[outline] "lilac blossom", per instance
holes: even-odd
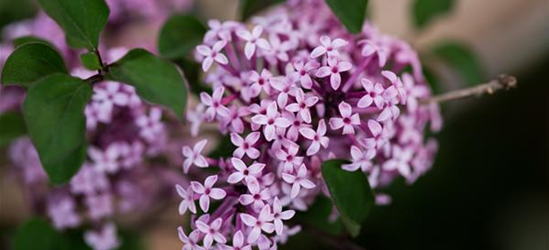
[[[259,184],[256,175],[259,175],[265,166],[265,164],[259,163],[254,163],[248,167],[245,164],[241,159],[237,158],[232,158],[231,161],[232,165],[237,171],[233,173],[228,177],[227,181],[233,184],[237,183],[243,180],[245,180],[248,186],[253,186],[259,188]]]
[[[240,29],[237,33],[237,35],[241,38],[246,41],[245,48],[245,54],[247,59],[250,59],[254,54],[256,50],[256,47],[260,47],[262,49],[266,50],[270,50],[271,48],[270,44],[268,43],[266,39],[262,38],[261,37],[261,36],[263,32],[263,27],[261,26],[257,26],[253,28],[252,32],[247,31],[249,30]]]
[[[206,249],[201,246],[198,243],[200,236],[200,231],[198,230],[193,231],[187,236],[184,232],[182,227],[178,227],[178,236],[181,242],[184,243],[182,250],[203,250]]]
[[[337,130],[343,127],[343,134],[355,134],[354,126],[362,124],[361,123],[359,115],[355,113],[354,115],[352,112],[352,108],[349,104],[345,102],[341,102],[338,107],[341,117],[336,117],[330,118],[330,126],[332,130]]]
[[[211,48],[205,45],[201,45],[197,47],[197,51],[203,56],[205,57],[205,58],[202,64],[202,68],[204,71],[208,71],[214,61],[218,63],[223,65],[228,63],[228,60],[226,56],[220,53],[224,46],[225,48],[226,42],[224,41],[220,41],[216,43]]]
[[[234,152],[233,155],[236,157],[241,158],[245,155],[246,155],[251,159],[256,159],[258,158],[260,154],[259,150],[254,147],[253,145],[258,141],[260,137],[260,133],[258,132],[252,132],[244,139],[239,135],[236,133],[231,133],[231,141],[234,145],[238,147]]]
[[[208,141],[206,140],[202,140],[197,143],[192,149],[188,146],[184,146],[182,150],[182,154],[186,157],[186,159],[183,164],[183,168],[185,173],[187,173],[191,165],[193,165],[193,164],[198,167],[203,168],[208,167],[208,163],[205,158],[205,157],[201,155],[201,153]]]
[[[271,213],[270,205],[269,207],[268,205],[263,207],[258,215],[256,216],[244,213],[240,214],[240,218],[244,224],[252,228],[247,240],[249,244],[250,243],[256,242],[260,236],[262,232],[271,233],[275,231],[275,227],[272,222],[274,218]]]
[[[116,234],[116,225],[110,223],[103,226],[100,231],[96,232],[97,231],[87,231],[84,235],[84,239],[88,245],[89,245],[95,250],[110,250],[115,249],[120,246],[120,242]]]
[[[196,206],[194,200],[194,193],[191,187],[186,188],[188,189],[183,189],[180,185],[176,185],[176,190],[179,196],[183,199],[180,203],[178,210],[180,215],[183,215],[188,210],[192,213],[197,213]]]
[[[76,213],[75,209],[76,205],[73,199],[69,197],[63,197],[58,200],[50,202],[48,205],[48,213],[53,222],[54,226],[58,229],[71,228],[78,226],[81,222],[81,218]]]
[[[201,221],[197,221],[196,224],[197,227],[200,231],[201,232],[205,234],[204,239],[204,246],[209,249],[214,241],[220,243],[226,243],[226,238],[219,232],[223,222],[221,218],[217,218],[210,223],[212,224],[207,224]]]
[[[49,185],[49,180],[41,165],[37,154],[29,139],[25,137],[18,140],[10,146],[9,160],[17,174],[21,176],[22,186],[29,194],[31,204],[46,204],[46,210],[35,215],[42,215],[50,219],[52,224],[58,229],[75,228],[83,229],[85,242],[95,250],[106,250],[115,249],[120,245],[115,226],[111,222],[115,213],[122,216],[129,212],[146,212],[158,199],[166,200],[165,189],[173,187],[175,180],[180,180],[180,173],[158,165],[148,160],[158,156],[171,158],[166,147],[168,142],[166,125],[174,120],[162,115],[162,110],[141,100],[132,86],[112,81],[104,81],[93,85],[93,95],[85,110],[88,145],[87,160],[68,184],[57,186]],[[146,31],[145,23],[157,26],[172,13],[189,9],[193,0],[176,0],[172,1],[160,0],[108,0],[110,15],[106,30],[111,35],[103,37],[99,49],[106,64],[112,63],[120,58],[132,47],[139,46],[154,48],[151,44],[136,44],[137,39],[127,39],[128,28]],[[63,57],[68,69],[71,74],[84,79],[96,73],[81,67],[78,57],[82,50],[71,50],[66,42],[64,33],[53,20],[41,11],[34,18],[9,25],[4,31],[0,48],[0,68],[8,54],[14,49],[11,45],[14,39],[24,36],[33,36],[41,38],[53,44]],[[24,98],[23,92],[14,87],[2,87],[0,98],[0,113],[7,111],[19,111]],[[177,145],[177,156],[181,148],[180,138],[170,138],[170,143]],[[113,48],[105,44],[118,44],[123,40],[129,48]],[[97,230],[87,229],[92,223]],[[178,158],[177,164],[182,164]]]
[[[210,199],[218,200],[222,199],[226,196],[226,192],[222,189],[218,188],[213,188],[213,185],[217,182],[218,178],[217,174],[206,178],[204,185],[200,183],[195,181],[191,182],[191,186],[193,191],[200,196],[199,201],[200,207],[204,212],[208,211],[210,203]]]
[[[221,134],[229,138],[234,148],[221,157],[204,157],[212,170],[220,170],[215,176],[215,186],[224,191],[223,200],[211,199],[200,190],[194,189],[198,182],[179,188],[186,206],[198,199],[216,203],[217,208],[200,217],[191,216],[191,225],[198,223],[209,225],[218,218],[224,223],[217,232],[233,242],[228,244],[209,239],[207,247],[229,249],[247,246],[241,239],[246,239],[248,246],[263,249],[275,249],[300,230],[300,226],[288,227],[296,211],[307,211],[317,197],[329,195],[321,171],[321,162],[331,159],[345,159],[351,162],[341,166],[345,171],[363,171],[375,192],[399,178],[404,178],[410,184],[430,169],[436,152],[436,141],[426,136],[428,130],[438,131],[442,123],[437,105],[421,105],[419,100],[430,97],[431,93],[421,73],[421,65],[416,52],[404,42],[378,32],[372,24],[365,23],[360,34],[349,34],[322,0],[293,0],[247,23],[212,21],[202,44],[210,46],[220,41],[227,43],[217,52],[226,56],[228,63],[214,65],[205,77],[214,91],[228,90],[224,98],[223,92],[196,105],[196,109],[189,111],[194,127],[209,124],[217,124]],[[211,99],[231,111],[231,115],[224,116],[211,111],[214,115],[207,117],[201,114],[214,103]],[[205,234],[201,234],[193,241],[199,246],[206,247]],[[389,202],[390,198],[379,195],[379,205]],[[197,171],[201,176],[195,179],[202,180],[209,173]],[[204,64],[208,57],[198,56],[197,60]],[[194,191],[193,198],[188,194],[189,186]],[[331,218],[336,220],[339,215],[336,211]],[[236,118],[237,126],[231,125]],[[409,67],[413,73],[406,73]]]
[[[342,61],[337,56],[327,58],[328,64],[319,68],[316,72],[316,77],[322,78],[330,76],[330,82],[331,86],[334,90],[338,89],[341,83],[341,73],[347,71],[348,71],[352,68],[352,64],[346,61]]]

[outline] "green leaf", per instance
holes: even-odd
[[[6,146],[12,141],[17,138],[24,135],[26,132],[26,127],[25,122],[22,116],[19,112],[8,112],[0,114],[0,147]]]
[[[101,64],[100,60],[98,56],[94,51],[91,51],[80,55],[80,59],[82,63],[87,69],[92,70],[97,70],[101,69]]]
[[[91,85],[77,78],[62,74],[54,74],[41,79],[29,89],[23,106],[25,119],[30,137],[38,152],[41,162],[52,182],[56,184],[66,183],[80,168],[86,156],[86,141],[84,108],[91,98],[92,92]]]
[[[49,42],[41,38],[36,37],[32,36],[22,36],[24,37],[19,37],[15,39],[14,38],[13,44],[16,49],[22,45],[29,43],[41,43],[50,46],[50,47],[55,48],[56,47]]]
[[[242,20],[246,20],[251,17],[255,14],[273,5],[287,1],[285,0],[241,0],[240,3],[240,9]]]
[[[445,42],[436,46],[433,50],[434,54],[444,61],[449,66],[456,71],[461,78],[461,80],[471,86],[475,85],[479,83],[483,80],[483,74],[481,65],[480,61],[473,51],[465,45],[455,42]]]
[[[161,29],[158,42],[158,49],[161,55],[170,59],[181,58],[186,56],[198,45],[202,42],[203,37],[207,30],[207,28],[195,17],[191,15],[185,15],[182,14],[176,15],[170,17]]]
[[[341,215],[342,222],[353,237],[357,236],[360,231],[360,225],[366,218],[373,207],[375,198],[365,174],[360,171],[351,172],[341,169],[341,165],[349,162],[342,160],[330,160],[322,163],[322,174],[330,193],[331,198]]]
[[[338,18],[341,23],[346,27],[349,32],[354,33],[358,33],[362,31],[363,24],[365,20],[368,1],[369,0],[325,0],[326,2],[333,12]]]
[[[104,0],[38,0],[38,1],[46,13],[59,24],[59,25],[65,32],[67,43],[74,48],[86,48],[91,51],[98,47],[99,37],[107,22],[109,14],[109,9]]]
[[[40,219],[36,218],[32,218],[19,228],[16,232],[14,238],[14,250],[38,250],[36,249],[45,250],[68,250],[69,248],[59,231],[55,229],[48,223]]]
[[[315,201],[313,205],[309,207],[307,211],[297,213],[296,218],[298,221],[302,221],[311,226],[315,228],[326,232],[335,235],[340,235],[343,230],[343,225],[340,219],[333,222],[330,221],[330,217],[332,213],[333,206],[331,200],[323,196],[319,196]]]
[[[416,0],[413,4],[412,9],[412,14],[414,25],[418,28],[422,28],[426,26],[430,22],[436,18],[445,14],[449,13],[454,5],[454,0]]]
[[[7,85],[21,85],[25,87],[29,86],[35,81],[45,76],[57,73],[68,73],[64,63],[63,59],[55,49],[42,43],[28,43],[19,47],[9,56],[4,65],[2,73],[2,84]]]
[[[152,103],[166,106],[173,110],[179,118],[183,118],[184,113],[187,101],[187,91],[186,82],[174,64],[153,55],[149,52],[143,49],[133,49],[121,59],[111,66],[106,77],[111,80],[127,83],[133,85],[136,89],[139,96]]]

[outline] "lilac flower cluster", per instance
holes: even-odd
[[[170,159],[175,158],[169,154],[173,145],[180,149],[182,142],[179,138],[168,138],[168,128],[175,119],[165,115],[161,109],[145,103],[137,96],[133,87],[116,82],[106,81],[94,85],[92,100],[85,108],[88,142],[88,159],[80,170],[68,184],[54,187],[49,184],[48,178],[41,165],[36,150],[28,138],[19,138],[9,147],[9,157],[27,194],[35,213],[46,215],[57,229],[64,230],[80,227],[85,229],[84,241],[95,250],[108,250],[117,248],[121,244],[114,219],[117,214],[145,216],[162,199],[168,199],[173,193],[173,184],[182,180],[181,174],[168,168]],[[12,41],[19,37],[32,35],[46,40],[54,45],[63,56],[72,74],[84,79],[96,74],[78,66],[78,53],[67,46],[63,32],[56,23],[43,13],[39,13],[34,19],[13,24],[4,30],[3,41],[0,45],[0,67],[13,49]],[[191,0],[164,1],[140,0],[137,5],[135,1],[119,0],[106,1],[112,11],[107,29],[124,25],[129,25],[136,20],[160,21],[173,11],[189,9]],[[20,110],[24,97],[24,91],[18,87],[0,86],[0,113]],[[127,48],[113,48],[103,45],[100,50],[106,63],[115,62],[127,52]],[[150,159],[160,159],[163,164],[155,163]],[[109,41],[101,42],[108,45]]]
[[[202,123],[218,122],[221,133],[228,134],[235,149],[231,157],[216,159],[204,157],[202,151],[208,140],[199,141],[193,148],[184,146],[182,154],[186,157],[183,167],[185,174],[192,167],[213,169],[203,181],[194,181],[187,187],[176,185],[177,191],[182,198],[179,213],[191,212],[191,232],[187,235],[181,227],[178,234],[185,244],[184,249],[210,249],[215,246],[224,249],[249,249],[255,245],[260,249],[274,249],[291,235],[299,232],[299,226],[291,228],[284,222],[293,219],[296,210],[306,211],[318,196],[329,196],[320,171],[322,161],[334,158],[348,159],[351,163],[341,166],[347,171],[361,170],[366,174],[372,187],[378,190],[401,176],[411,183],[428,170],[433,162],[437,147],[435,139],[425,139],[427,130],[438,131],[442,125],[437,105],[419,105],[418,101],[431,95],[430,90],[425,82],[417,54],[406,42],[381,34],[369,23],[365,24],[361,33],[354,35],[347,32],[323,2],[318,0],[291,1],[263,16],[254,18],[250,25],[231,21],[223,22],[212,20],[202,45],[196,48],[196,55],[207,75],[206,80],[213,88],[213,94],[204,93],[200,95],[201,104],[187,114],[196,135]],[[391,202],[389,196],[378,194],[378,204]]]
[[[75,176],[71,180],[69,184],[58,187],[49,187],[47,176],[43,170],[36,151],[28,138],[17,139],[10,149],[10,160],[21,175],[25,188],[29,193],[37,211],[44,209],[54,226],[60,230],[79,227],[91,223],[98,231],[91,229],[85,233],[85,240],[94,250],[107,250],[117,248],[121,242],[117,235],[116,225],[112,223],[115,213],[130,214],[145,214],[148,208],[153,207],[157,199],[166,198],[164,194],[169,186],[163,172],[178,175],[167,168],[148,163],[147,159],[157,157],[166,150],[167,142],[166,124],[162,120],[162,111],[158,108],[146,104],[139,99],[132,87],[115,82],[103,82],[95,85],[92,100],[85,109],[88,136],[90,143],[87,154],[89,159]],[[75,68],[73,74],[83,77],[93,73],[81,68]],[[109,59],[116,60],[123,50],[115,49],[108,52]]]

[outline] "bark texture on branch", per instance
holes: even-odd
[[[499,90],[508,90],[517,87],[517,79],[513,76],[503,74],[498,76],[498,77],[487,83],[472,87],[454,91],[439,95],[426,99],[420,101],[421,104],[440,103],[453,100],[462,99],[474,96],[478,97],[487,94],[492,94]]]

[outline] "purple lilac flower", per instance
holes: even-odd
[[[23,188],[29,193],[30,203],[50,219],[53,225],[59,229],[79,227],[86,229],[87,225],[103,224],[103,228],[97,231],[88,229],[85,235],[85,242],[96,250],[106,250],[115,249],[120,243],[114,225],[110,223],[113,215],[139,212],[144,213],[160,200],[166,200],[166,187],[172,187],[173,183],[181,181],[181,174],[147,161],[154,157],[162,157],[170,160],[176,158],[169,153],[177,151],[178,157],[181,147],[181,138],[168,137],[168,128],[173,119],[159,108],[150,105],[142,101],[131,86],[115,82],[105,81],[93,85],[93,97],[85,109],[88,144],[88,160],[81,169],[68,184],[60,186],[51,186],[34,147],[28,138],[24,137],[13,142],[9,150],[9,160],[14,166],[13,170],[21,180]],[[142,28],[143,24],[157,26],[173,12],[188,10],[191,6],[193,0],[107,0],[111,14],[99,48],[105,63],[111,63],[119,59],[133,46],[155,47],[150,44],[128,44],[129,48],[103,46],[107,44],[117,44],[121,37],[127,35],[124,31],[127,27]],[[89,77],[96,73],[82,68],[78,59],[80,50],[72,50],[67,46],[64,33],[54,21],[41,11],[35,18],[12,24],[2,31],[0,46],[0,69],[13,49],[12,43],[14,39],[24,36],[35,36],[51,42],[62,55],[71,74],[83,78]],[[18,87],[8,86],[0,86],[0,114],[9,111],[20,111],[24,98],[24,91]],[[166,147],[177,147],[175,150]]]
[[[117,233],[116,226],[112,223],[108,223],[101,228],[100,231],[89,231],[85,232],[84,237],[85,242],[95,250],[110,250],[115,249],[120,246],[120,242],[118,238]]]
[[[210,200],[199,182],[193,182],[194,195],[189,194],[189,186],[179,186],[183,209],[193,214],[200,213],[184,209],[199,200],[204,216],[191,216],[191,225],[199,223],[204,233],[205,226],[215,224],[213,232],[221,240],[220,234],[231,243],[217,242],[210,237],[206,241],[205,234],[195,234],[191,244],[206,247],[242,246],[246,244],[261,249],[270,249],[286,242],[288,237],[299,232],[300,227],[289,228],[286,221],[291,220],[296,210],[306,211],[318,196],[329,196],[320,169],[322,161],[336,158],[347,159],[351,162],[342,166],[346,171],[364,171],[375,191],[398,178],[405,178],[410,184],[430,168],[437,148],[434,139],[425,139],[426,129],[439,130],[442,122],[436,105],[420,105],[418,101],[431,95],[422,73],[421,65],[416,52],[403,41],[379,33],[373,25],[365,23],[361,33],[356,35],[349,34],[322,0],[292,0],[262,16],[252,18],[252,23],[209,21],[210,28],[201,45],[197,47],[197,60],[203,64],[207,82],[214,90],[213,96],[203,93],[202,103],[189,113],[194,135],[198,134],[202,123],[218,123],[220,132],[230,137],[235,150],[230,153],[231,157],[214,159],[198,154],[185,154],[186,162],[194,162],[197,155],[201,155],[211,170],[219,170],[213,177],[208,171],[209,179],[215,179],[215,186],[224,192],[224,200]],[[392,199],[384,194],[378,194],[376,200],[379,205],[387,204]],[[209,110],[206,117],[199,115],[206,106]],[[239,120],[239,126],[227,126],[235,119]],[[220,205],[213,211],[210,202],[216,202]],[[230,110],[232,115],[225,115],[225,109]],[[339,215],[335,212],[331,218],[336,219]]]

